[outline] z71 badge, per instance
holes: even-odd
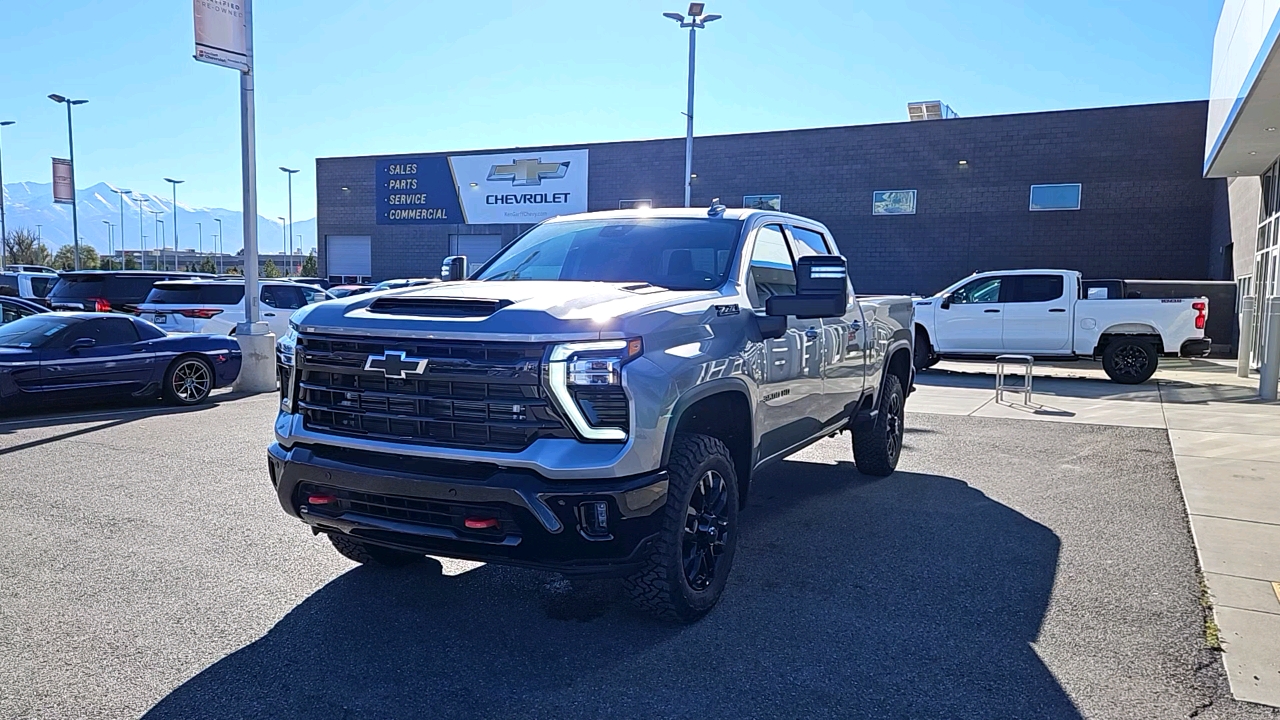
[[[717,316],[722,317],[736,315],[740,314],[740,307],[735,304],[730,305],[716,305]]]

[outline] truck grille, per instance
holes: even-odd
[[[309,430],[398,442],[518,452],[540,437],[573,437],[549,402],[540,382],[544,347],[540,344],[358,339],[301,335],[298,340],[298,407]],[[426,363],[422,373],[416,373],[423,359]]]

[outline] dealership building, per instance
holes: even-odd
[[[1203,164],[1208,108],[1204,101],[979,117],[954,117],[954,113],[914,113],[922,119],[893,123],[697,137],[694,142],[692,204],[771,207],[813,218],[830,227],[861,293],[931,293],[974,271],[1034,267],[1075,268],[1094,278],[1232,279],[1231,219],[1225,180],[1204,178]],[[642,206],[683,205],[684,139],[670,139],[317,159],[318,248],[321,272],[336,281],[438,276],[443,258],[457,253],[481,262],[541,219],[561,214]]]

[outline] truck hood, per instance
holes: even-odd
[[[483,335],[494,340],[542,340],[551,334],[557,339],[597,338],[603,333],[620,332],[628,319],[693,303],[701,305],[721,295],[719,290],[670,290],[637,282],[619,283],[561,281],[460,281],[383,292],[323,302],[303,309],[292,320],[306,332],[326,332],[361,335],[406,335],[440,337]]]

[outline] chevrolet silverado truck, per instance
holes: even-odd
[[[919,371],[943,359],[986,359],[1003,354],[1017,354],[1052,360],[1101,359],[1106,374],[1116,383],[1135,384],[1147,381],[1156,370],[1160,357],[1201,357],[1209,353],[1212,341],[1205,336],[1208,308],[1208,298],[1110,299],[1094,299],[1082,289],[1081,273],[1062,270],[1019,270],[977,273],[950,286],[933,297],[916,300],[914,365]]]
[[[612,211],[557,217],[534,226],[470,276],[453,257],[444,276],[466,279],[318,303],[299,310],[281,344],[281,405],[268,455],[270,477],[285,512],[328,536],[338,552],[356,562],[395,565],[434,555],[539,568],[572,576],[621,577],[632,598],[661,617],[690,622],[711,609],[723,591],[738,541],[740,509],[759,470],[820,439],[848,430],[858,471],[879,477],[893,473],[902,448],[905,400],[912,386],[912,299],[905,297],[856,298],[831,235],[822,224],[794,215],[713,205],[710,209]]]

